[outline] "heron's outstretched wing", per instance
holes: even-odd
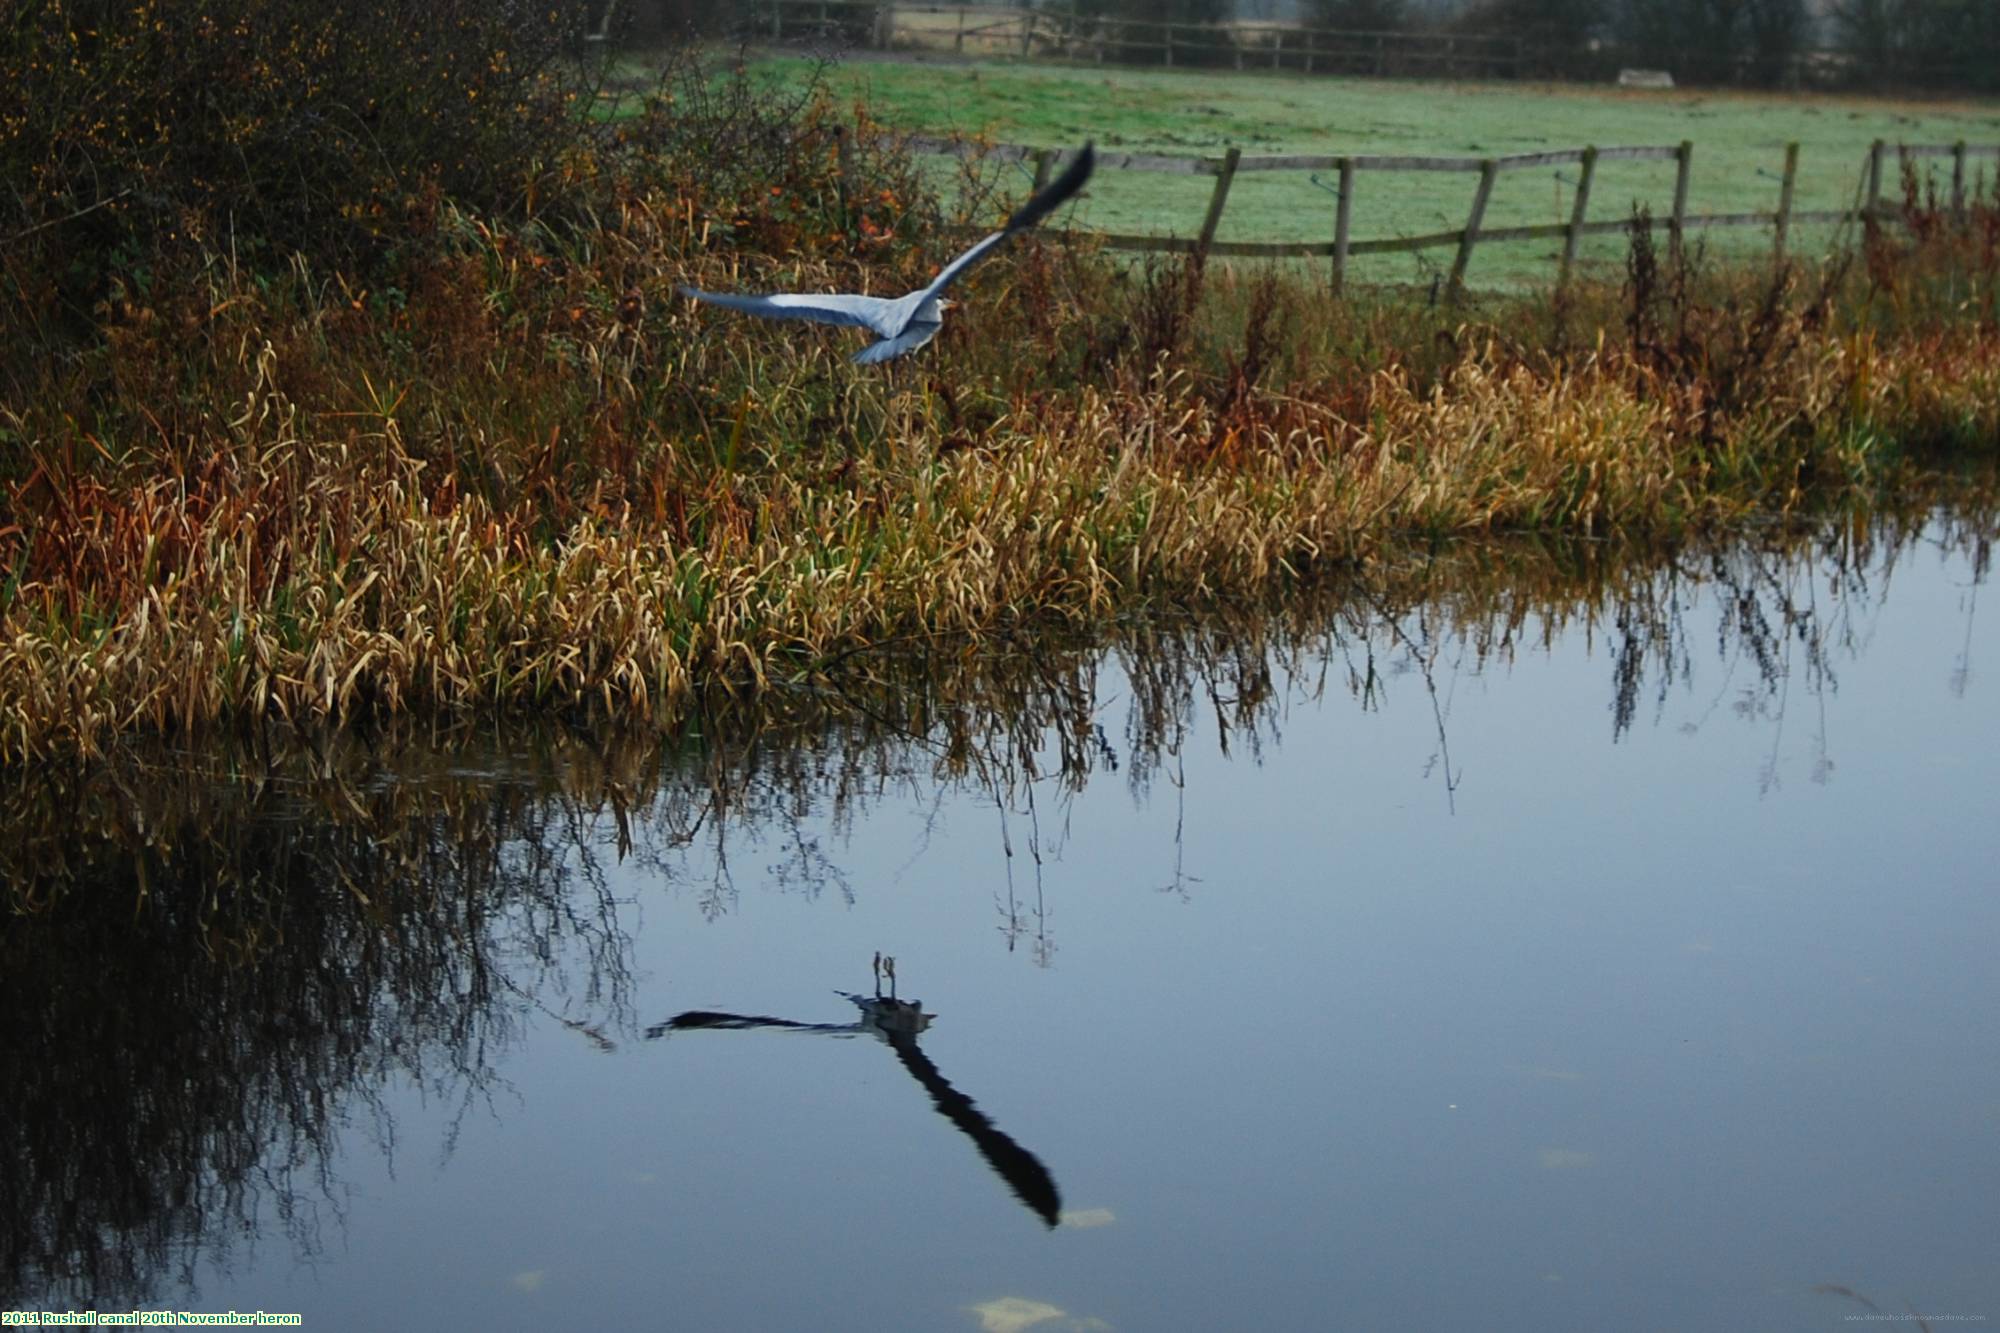
[[[900,334],[871,343],[853,356],[852,360],[858,364],[873,364],[893,359],[927,344],[938,332],[940,325],[934,321],[909,324]]]
[[[909,1035],[890,1033],[884,1036],[904,1066],[930,1094],[936,1109],[970,1138],[988,1163],[1011,1188],[1018,1198],[1052,1228],[1058,1224],[1061,1208],[1060,1194],[1052,1175],[1037,1157],[995,1126],[966,1095],[952,1087]]]
[[[904,300],[849,294],[788,294],[747,295],[709,292],[682,285],[676,289],[690,298],[767,318],[807,320],[822,323],[866,328],[885,338],[895,336],[908,316]]]
[[[1032,227],[1079,191],[1094,170],[1094,144],[1086,143],[1074,160],[1058,178],[1034,196],[1010,217],[1002,229],[984,238],[948,264],[921,294],[923,299],[933,298],[994,248],[1012,235]]]
[[[738,1030],[769,1027],[789,1030],[853,1036],[864,1030],[861,1024],[812,1024],[759,1015],[742,1015],[713,1011],[694,1010],[682,1013],[648,1028],[645,1034],[648,1039],[657,1039],[675,1031],[698,1029]]]

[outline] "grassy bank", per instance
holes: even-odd
[[[672,285],[905,290],[932,272],[948,244],[914,165],[867,147],[873,130],[814,106],[771,104],[730,83],[683,84],[589,159],[563,209],[476,212],[430,192],[403,202],[396,246],[367,264],[251,265],[202,248],[104,281],[91,332],[47,354],[5,360],[6,507],[0,533],[0,759],[95,751],[124,733],[278,723],[314,730],[365,715],[589,708],[665,717],[708,695],[821,679],[870,646],[941,638],[969,651],[1014,624],[1080,625],[1161,603],[1236,598],[1364,563],[1408,540],[1518,530],[1657,537],[1864,496],[1892,479],[1911,447],[1987,448],[2000,433],[2000,341],[1994,319],[2000,213],[1982,203],[1967,230],[1918,211],[1917,241],[1881,241],[1847,271],[1694,275],[1640,245],[1628,281],[1547,305],[1330,304],[1313,288],[1190,264],[1136,271],[1032,240],[976,272],[936,346],[887,370],[852,367],[843,331],[758,323],[688,306]],[[17,339],[52,337],[40,308],[9,307]],[[13,267],[13,292],[34,291],[36,273]]]

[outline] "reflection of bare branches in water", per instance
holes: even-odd
[[[10,783],[0,793],[9,831],[0,866],[21,910],[0,938],[0,1065],[10,1104],[0,1136],[0,1185],[10,1202],[0,1226],[0,1290],[74,1307],[134,1305],[167,1281],[190,1283],[196,1260],[227,1269],[230,1245],[256,1216],[275,1217],[298,1254],[315,1251],[321,1217],[341,1208],[330,1164],[335,1127],[359,1110],[386,1147],[396,1132],[377,1095],[390,1080],[407,1081],[462,1109],[488,1088],[499,1053],[518,1031],[519,993],[558,1004],[571,977],[583,981],[586,1001],[616,1004],[625,992],[624,933],[571,810],[522,783],[424,785],[379,781],[364,760],[343,776],[314,759],[223,785],[214,771],[168,759]]]
[[[1615,673],[1614,734],[1621,735],[1632,726],[1642,682],[1652,675],[1657,707],[1663,707],[1675,683],[1692,680],[1694,655],[1688,640],[1687,612],[1705,595],[1718,604],[1716,655],[1722,664],[1707,707],[1682,730],[1698,732],[1728,699],[1732,716],[1770,729],[1771,745],[1756,775],[1759,792],[1767,795],[1782,786],[1784,746],[1796,681],[1811,699],[1815,717],[1807,775],[1817,785],[1830,781],[1835,769],[1828,728],[1827,697],[1839,690],[1837,663],[1864,651],[1901,555],[1916,545],[1920,535],[1913,523],[1836,526],[1814,535],[1739,544],[1677,559],[1620,604]],[[1978,552],[1989,543],[1979,521],[1939,518],[1929,539],[1972,563],[1974,586],[1985,577]]]
[[[1005,897],[999,904],[1002,920],[999,928],[1010,953],[1015,951],[1024,939],[1029,939],[1031,957],[1038,967],[1051,967],[1056,946],[1049,928],[1042,853],[1040,848],[1038,817],[1033,801],[1033,785],[1028,785],[1025,790],[1030,825],[1027,847],[1033,864],[1034,904],[1024,909],[1019,899],[1014,876],[1014,854],[1006,797],[996,786],[992,793],[999,817],[1005,879]]]
[[[1982,535],[1977,539],[1972,561],[1972,573],[1961,600],[1965,616],[1965,629],[1964,640],[1949,677],[1949,686],[1955,698],[1964,698],[1971,678],[1972,666],[1971,658],[1978,589],[1990,572],[1993,542]]]
[[[1697,728],[1729,701],[1774,735],[1769,779],[1777,780],[1785,715],[1801,690],[1820,706],[1812,777],[1833,772],[1823,709],[1839,663],[1864,649],[1898,560],[1922,540],[1967,563],[1975,591],[1990,563],[1991,508],[1967,517],[1898,517],[1645,560],[1607,545],[1461,544],[1408,568],[1379,564],[1366,587],[1111,626],[1100,639],[1047,637],[976,655],[913,635],[897,652],[857,653],[751,710],[726,701],[662,737],[560,727],[442,749],[394,733],[276,759],[230,753],[126,755],[81,771],[0,774],[0,879],[13,915],[0,935],[0,1074],[10,1099],[0,1138],[0,1295],[115,1307],[219,1258],[260,1217],[281,1217],[292,1247],[308,1253],[341,1200],[329,1156],[335,1126],[358,1111],[392,1141],[378,1093],[393,1081],[414,1081],[448,1105],[478,1105],[509,1042],[539,1014],[605,1051],[629,1024],[626,928],[610,868],[714,916],[734,909],[745,850],[780,892],[850,901],[867,891],[841,869],[839,845],[865,811],[886,801],[930,812],[921,838],[933,837],[951,792],[990,799],[1000,822],[994,885],[1004,940],[1046,967],[1055,956],[1059,859],[1075,794],[1093,777],[1117,773],[1142,800],[1163,775],[1176,794],[1170,888],[1191,893],[1185,818],[1204,798],[1188,786],[1187,746],[1209,724],[1224,751],[1254,763],[1278,740],[1290,706],[1344,690],[1361,709],[1386,708],[1398,677],[1423,680],[1449,802],[1465,791],[1448,732],[1455,682],[1572,633],[1610,641],[1613,740],[1695,681],[1691,625],[1713,619],[1723,675]],[[1013,876],[1018,834],[1034,871],[1032,893]],[[1123,730],[1106,716],[1116,679]],[[1970,673],[1968,637],[1954,680]]]
[[[1415,670],[1423,681],[1439,744],[1424,769],[1427,777],[1433,770],[1442,772],[1448,812],[1456,814],[1456,792],[1461,774],[1454,770],[1450,754],[1448,722],[1451,696],[1449,691],[1441,698],[1437,680],[1437,667],[1448,636],[1433,624],[1433,609],[1428,602],[1420,603],[1415,611],[1404,616],[1393,614],[1371,597],[1380,624],[1404,655],[1393,664],[1397,670]],[[1451,665],[1451,678],[1454,689],[1463,653],[1454,653]],[[1379,699],[1379,686],[1372,678],[1368,687],[1371,699]],[[1415,620],[1416,634],[1412,635],[1402,622],[1405,618]]]
[[[1161,892],[1170,894],[1184,901],[1188,900],[1191,886],[1201,882],[1201,877],[1188,874],[1185,863],[1185,831],[1186,797],[1185,754],[1183,749],[1177,747],[1174,753],[1175,773],[1170,780],[1175,792],[1174,854],[1172,876],[1169,882],[1161,887]]]

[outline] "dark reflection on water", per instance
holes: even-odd
[[[648,1039],[693,1030],[746,1030],[763,1028],[839,1036],[871,1034],[889,1046],[908,1072],[929,1093],[938,1112],[970,1138],[982,1156],[1019,1199],[1051,1228],[1059,1223],[1061,1210],[1060,1190],[1044,1164],[979,1112],[971,1099],[951,1085],[919,1047],[918,1039],[937,1015],[924,1013],[920,1000],[902,1000],[894,995],[894,962],[888,959],[889,996],[881,994],[882,957],[876,954],[877,989],[873,995],[844,994],[860,1011],[860,1019],[850,1024],[807,1023],[764,1016],[750,1016],[702,1010],[686,1011],[646,1030]]]
[[[79,772],[11,773],[0,788],[0,867],[13,915],[0,938],[0,1298],[7,1308],[297,1308],[324,1326],[412,1325],[425,1298],[479,1326],[538,1325],[557,1307],[534,1304],[571,1244],[605,1256],[584,1290],[594,1314],[704,1327],[1287,1327],[1601,1324],[1613,1312],[1669,1326],[1734,1310],[1765,1278],[1698,1268],[1656,1288],[1630,1276],[1585,1298],[1542,1270],[1523,1278],[1499,1258],[1538,1224],[1573,1248],[1623,1229],[1661,1265],[1715,1262],[1680,1230],[1711,1214],[1682,1195],[1689,1173],[1631,1165],[1626,1184],[1569,1204],[1543,1197],[1554,1178],[1589,1176],[1598,1153],[1559,1141],[1536,1148],[1540,1173],[1505,1183],[1461,1150],[1442,1092],[1486,1066],[1454,1026],[1565,1025],[1586,1009],[1600,1028],[1577,1036],[1623,1084],[1520,1054],[1488,1103],[1539,1105],[1555,1089],[1640,1087],[1685,1101],[1631,1142],[1666,1161],[1734,1159],[1689,1127],[1733,1117],[1823,1119],[1840,1082],[1803,1066],[1796,1102],[1696,1066],[1661,1084],[1630,1052],[1664,1039],[1648,1006],[1701,1006],[1596,903],[1629,883],[1638,921],[1676,894],[1727,917],[1719,888],[1653,879],[1641,851],[1722,838],[1741,808],[1744,883],[1827,869],[1836,832],[1772,805],[1795,779],[1833,785],[1844,734],[1893,754],[1901,695],[1948,696],[1981,736],[1995,729],[1979,680],[1977,598],[1990,566],[1991,513],[1958,511],[1640,559],[1603,547],[1455,547],[1333,596],[1119,626],[1102,643],[1031,640],[972,659],[955,643],[859,655],[753,716],[720,710],[660,739],[552,728],[434,742],[398,733],[296,753],[143,751]],[[1948,1115],[1911,1088],[1882,1135],[1928,1135],[1961,1151],[1987,1203],[1936,1203],[1938,1234],[1844,1251],[1847,1266],[1783,1273],[1786,1296],[1738,1321],[1758,1328],[1838,1324],[1846,1289],[1895,1309],[1911,1246],[1949,1252],[1942,1228],[1999,1227],[1991,1146],[2000,1110],[1983,1035],[1856,1031],[1853,1070],[1930,1051]],[[986,1207],[900,1100],[816,1043],[711,1038],[638,1044],[643,1011],[680,1013],[646,1033],[770,1026],[879,1037],[1008,1189],[1057,1232],[1038,1249]],[[1817,888],[1828,920],[1889,895],[1920,924],[1888,931],[1884,950],[1973,929],[1947,913],[1985,902],[1916,840]],[[1626,826],[1578,829],[1593,785],[1566,756],[1678,729],[1703,753],[1756,739],[1752,766],[1721,773],[1662,749]],[[866,963],[867,932],[953,985],[964,1035],[942,1056],[922,1007],[853,996],[858,1023],[813,1023],[814,1010]],[[866,1244],[900,1247],[878,1280],[830,1276],[838,1255],[747,1257],[720,1238],[835,1225],[842,1210],[874,1216]],[[1718,1059],[1784,1063],[1756,1015],[1791,1015],[1805,993],[1743,976]],[[1571,914],[1492,948],[1523,957],[1487,977],[1478,951],[1443,962],[1452,920],[1504,909]],[[1045,1159],[1089,1202],[1120,1182],[1134,1209],[1164,1220],[1139,1250],[1070,1254],[1124,1210],[1062,1207]],[[565,1177],[597,1139],[672,1175],[682,1196],[642,1206],[616,1176]],[[1890,970],[1926,1019],[1999,999],[1992,977]],[[1204,916],[1198,943],[1151,915],[1107,925],[1098,901],[1130,885]],[[817,1171],[782,1145],[813,1133],[823,1101],[857,1160]],[[1920,803],[1991,786],[1990,762],[1878,800]],[[1843,674],[1884,658],[1906,677],[1842,711]],[[451,1233],[504,1251],[551,1214],[564,1228],[478,1270]],[[1146,1028],[1120,992],[1156,1003],[1221,1047]],[[983,950],[1064,982],[1061,1003],[976,959]],[[2000,1290],[1991,1270],[1956,1273],[1939,1295],[1960,1302]],[[1401,988],[1425,977],[1432,992],[1504,985],[1449,1011]],[[971,981],[1010,990],[1037,1017],[1012,1028]],[[1547,866],[1505,859],[1520,820],[1535,820]],[[1940,827],[1937,845],[1985,855],[1992,827]],[[1557,891],[1574,841],[1599,898]],[[1309,1126],[1291,1179],[1262,1155]],[[1716,812],[1664,831],[1692,787]],[[1452,1296],[1441,1295],[1424,1246],[1450,1253]],[[1324,1194],[1298,1195],[1325,1159],[1345,1174]],[[471,1202],[432,1216],[415,1200],[436,1189]],[[1058,928],[1086,932],[1076,969],[1062,960]],[[1545,785],[1546,810],[1489,812]],[[1325,961],[1301,970],[1301,938],[1325,937]],[[1383,717],[1415,752],[1353,722]],[[1290,897],[1303,867],[1324,885]],[[1433,1158],[1472,1177],[1432,1179]]]

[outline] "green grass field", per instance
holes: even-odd
[[[910,130],[981,132],[1000,142],[1071,146],[1093,136],[1103,148],[1216,156],[1232,144],[1251,154],[1287,152],[1480,156],[1611,145],[1695,144],[1689,207],[1694,214],[1774,210],[1786,142],[1803,145],[1795,206],[1800,211],[1852,207],[1871,142],[2000,144],[2000,105],[1675,90],[1655,92],[1561,86],[1357,80],[1261,73],[1208,73],[976,63],[863,61],[833,66],[826,76],[836,97],[865,99],[879,117]],[[1468,173],[1363,173],[1357,183],[1353,223],[1355,239],[1414,235],[1462,227],[1478,177]],[[1199,230],[1212,178],[1105,171],[1093,183],[1077,224],[1103,230],[1192,234]],[[1335,195],[1300,172],[1239,176],[1218,236],[1229,241],[1331,240]],[[1576,168],[1519,170],[1501,175],[1487,213],[1487,227],[1568,221]],[[1616,221],[1642,200],[1661,216],[1671,211],[1674,164],[1608,162],[1599,166],[1589,218]],[[1560,241],[1525,241],[1481,247],[1469,276],[1476,285],[1522,287],[1550,282]],[[1449,247],[1425,252],[1356,258],[1352,272],[1360,282],[1421,282],[1453,258]],[[1768,252],[1769,230],[1742,228],[1701,233],[1717,255]],[[1616,237],[1595,239],[1583,251],[1588,264],[1616,264],[1625,247]],[[809,64],[773,58],[758,68],[782,80],[803,79]],[[1794,254],[1825,248],[1830,229],[1795,231]],[[1994,158],[1977,162],[1979,183],[1991,189]],[[1896,189],[1892,161],[1885,190]]]

